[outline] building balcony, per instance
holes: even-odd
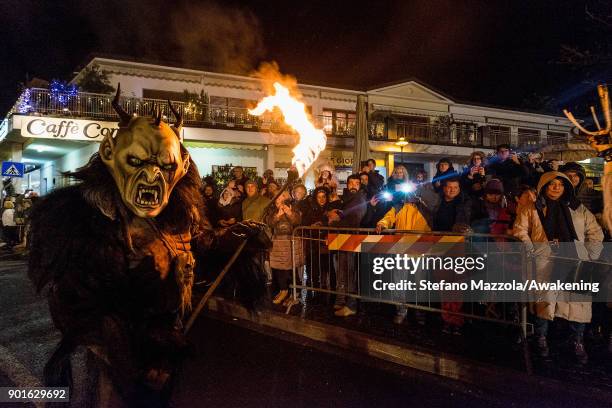
[[[392,117],[368,121],[368,138],[373,141],[393,142],[402,137],[411,143],[479,148],[492,148],[501,143],[511,144],[518,138],[512,137],[509,127],[499,126],[482,126],[474,122],[455,122],[446,116],[424,116],[411,119]],[[47,89],[30,88],[23,91],[16,103],[8,114],[8,119],[13,114],[47,116],[116,121],[117,117],[111,103],[113,98],[111,95],[80,92],[72,94],[53,93]],[[175,107],[182,110],[185,126],[193,127],[259,131],[292,134],[293,130],[278,117],[272,114],[265,114],[260,117],[249,114],[247,108],[198,103],[189,103],[182,101],[171,101]],[[341,117],[337,115],[322,115],[313,117],[315,126],[324,130],[328,137],[343,138],[353,138],[355,134],[355,113]],[[148,116],[154,107],[159,107],[165,117],[172,117],[166,100],[147,98],[121,97],[120,102],[126,111],[142,116]],[[547,137],[541,137],[538,132],[531,129],[519,129],[518,145],[534,149],[554,139],[567,138],[567,133],[549,132]],[[0,141],[10,127],[8,121],[4,120],[0,124]]]
[[[73,118],[117,121],[117,115],[112,106],[113,95],[80,92],[73,94],[53,93],[46,89],[34,89],[25,89],[9,114],[15,114],[49,116],[64,116]],[[256,130],[271,131],[281,133],[292,133],[291,129],[281,120],[265,114],[260,117],[249,114],[247,108],[221,106],[206,104],[194,104],[181,101],[172,101],[173,107],[183,112],[184,125],[192,127],[210,127],[233,128],[244,130]],[[173,118],[166,100],[147,98],[121,97],[120,102],[126,111],[141,116],[150,116],[154,107],[160,108],[164,118]]]

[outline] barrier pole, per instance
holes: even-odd
[[[297,302],[297,298],[296,279],[296,273],[295,252],[295,244],[293,236],[291,238],[291,245],[292,267],[293,271],[292,276],[293,286],[292,290],[292,294],[294,302]]]

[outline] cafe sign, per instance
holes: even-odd
[[[352,152],[332,152],[330,158],[331,162],[333,163],[335,167],[352,167],[353,163],[353,161]]]
[[[111,122],[84,120],[69,119],[46,117],[23,117],[21,128],[21,134],[23,137],[52,139],[102,141],[106,135],[114,136],[118,130],[117,122]]]

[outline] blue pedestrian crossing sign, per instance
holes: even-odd
[[[4,161],[6,162],[2,162],[2,176],[9,177],[23,177],[24,173],[25,167],[24,163],[16,162]]]

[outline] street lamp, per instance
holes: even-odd
[[[405,137],[401,136],[395,143],[395,145],[400,147],[401,150],[400,159],[403,164],[403,150],[405,146],[409,144]]]

